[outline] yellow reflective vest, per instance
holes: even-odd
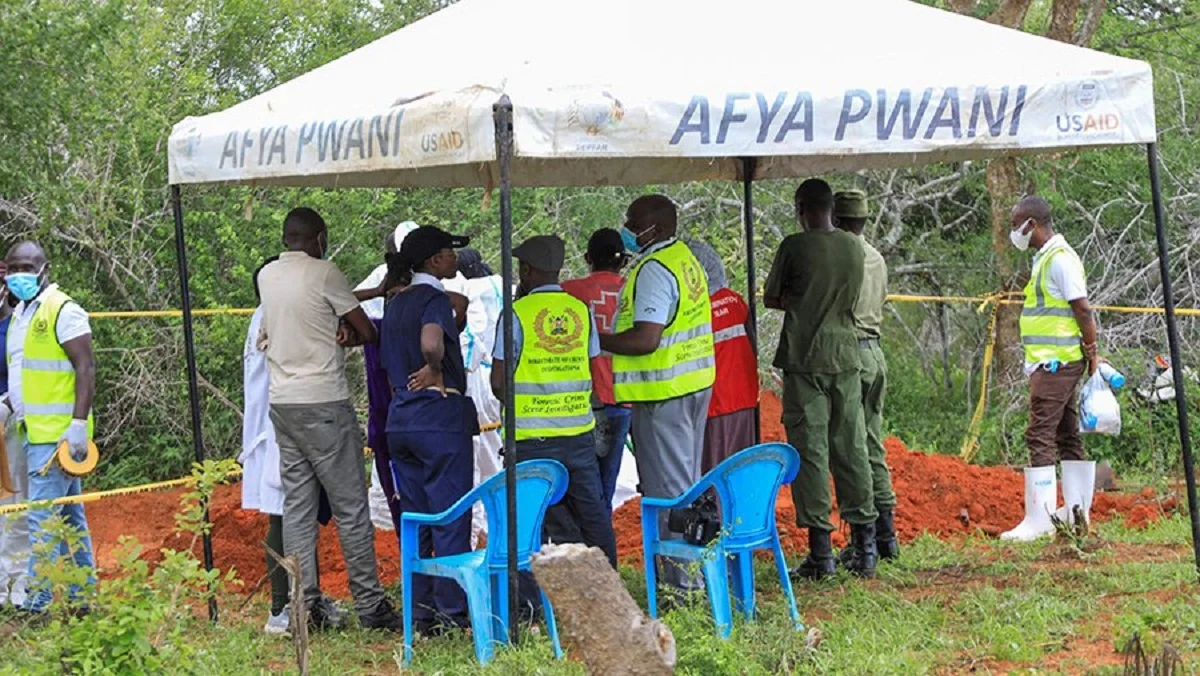
[[[21,369],[21,397],[24,404],[24,421],[28,443],[34,444],[56,444],[72,422],[75,402],[75,370],[66,353],[58,341],[56,327],[61,310],[72,299],[56,287],[51,287],[42,294],[24,339],[24,351]],[[88,431],[91,438],[94,424],[89,411]]]
[[[591,404],[592,384],[589,350],[592,326],[588,306],[563,291],[538,291],[514,302],[513,309],[521,328],[523,340],[514,377],[514,402],[517,440],[570,437],[586,433],[595,427]]]
[[[618,403],[663,401],[694,393],[711,387],[715,380],[715,359],[711,320],[711,307],[705,274],[702,267],[685,243],[677,241],[644,257],[634,265],[622,290],[615,331],[620,333],[633,327],[636,284],[640,272],[648,262],[654,261],[664,266],[677,281],[680,292],[678,309],[663,331],[658,349],[648,355],[638,356],[614,355],[613,361],[615,398]]]
[[[1020,329],[1026,362],[1031,365],[1053,361],[1064,363],[1076,362],[1084,359],[1081,344],[1082,333],[1069,302],[1051,295],[1048,289],[1050,263],[1055,256],[1070,256],[1078,259],[1077,254],[1064,243],[1041,253],[1024,290],[1024,303],[1020,320]]]

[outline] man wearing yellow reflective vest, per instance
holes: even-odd
[[[613,354],[614,393],[617,403],[633,403],[632,437],[642,495],[671,499],[684,493],[700,476],[705,426],[716,371],[707,280],[703,268],[686,244],[677,238],[677,210],[672,200],[662,195],[647,195],[634,200],[628,208],[622,236],[628,250],[642,255],[631,269],[621,293],[615,334],[599,336],[601,348]],[[665,557],[659,561],[659,577],[669,590],[685,591],[703,588],[703,582],[683,564]],[[668,531],[666,513],[660,517],[660,534],[680,537]]]
[[[81,461],[86,457],[93,426],[91,412],[95,389],[95,372],[91,333],[87,313],[49,280],[50,265],[42,248],[34,242],[21,242],[8,251],[5,284],[18,301],[7,337],[7,356],[12,414],[24,430],[28,472],[28,500],[43,501],[81,494],[81,479],[69,476],[52,459],[58,446],[65,441],[74,460]],[[79,503],[28,511],[28,528],[35,555],[29,564],[30,587],[24,610],[43,614],[53,599],[47,582],[35,575],[43,564],[38,555],[38,545],[50,539],[44,524],[53,512],[61,515],[67,526],[75,529],[82,537],[73,549],[61,542],[50,554],[50,562],[70,554],[77,566],[88,572],[88,585],[94,584],[94,559],[83,505]],[[81,590],[74,587],[68,591],[77,598]]]
[[[519,262],[519,298],[514,302],[513,352],[516,363],[514,386],[517,458],[521,461],[542,458],[560,461],[570,473],[566,496],[547,511],[543,531],[544,539],[558,543],[579,542],[600,548],[616,567],[616,543],[610,509],[604,500],[593,430],[591,360],[600,356],[599,336],[589,307],[564,291],[558,282],[565,255],[564,242],[556,236],[533,236],[512,251]],[[496,397],[502,401],[505,385],[503,322],[497,326],[491,382]]]
[[[1030,454],[1030,466],[1025,469],[1025,517],[1019,525],[1001,535],[1001,539],[1025,541],[1052,534],[1055,529],[1050,517],[1057,505],[1055,462],[1061,459],[1065,505],[1059,516],[1068,522],[1074,519],[1074,507],[1078,506],[1086,519],[1091,507],[1095,480],[1095,463],[1086,461],[1080,435],[1078,392],[1083,378],[1098,369],[1097,327],[1088,302],[1085,272],[1079,256],[1053,227],[1050,206],[1043,198],[1032,196],[1022,199],[1013,209],[1010,240],[1019,251],[1035,250],[1029,284],[1025,287],[1020,329],[1025,356],[1025,370],[1030,379],[1030,418],[1025,437]]]

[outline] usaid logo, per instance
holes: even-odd
[[[1084,109],[1089,109],[1098,103],[1101,97],[1101,89],[1099,83],[1095,80],[1087,80],[1080,83],[1077,88],[1075,98],[1077,105]]]

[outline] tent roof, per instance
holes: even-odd
[[[334,61],[222,112],[184,119],[173,129],[168,150],[171,183],[246,182],[329,187],[490,186],[496,182],[493,106],[503,93],[513,102],[515,143],[512,173],[514,185],[640,184],[740,178],[742,157],[760,157],[754,178],[784,178],[836,171],[961,160],[1064,148],[1153,142],[1155,135],[1152,74],[1148,65],[1014,31],[905,0],[742,0],[734,4],[704,0],[464,0]]]

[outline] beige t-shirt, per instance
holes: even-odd
[[[344,372],[344,349],[335,342],[339,319],[359,306],[345,276],[332,262],[314,258],[302,252],[286,252],[260,272],[259,285],[264,313],[262,324],[265,342],[270,381],[270,403],[275,404],[312,404],[348,400],[349,392]]]
[[[879,339],[887,293],[888,271],[885,260],[879,252],[864,238],[859,236],[864,252],[864,279],[862,288],[855,304],[854,315],[857,334],[860,339]]]

